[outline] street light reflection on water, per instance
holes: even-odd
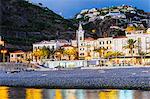
[[[4,87],[0,87],[0,99],[149,99],[150,95],[150,91],[131,90],[93,90],[75,89],[43,89],[25,88],[14,88]]]

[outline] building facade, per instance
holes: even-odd
[[[15,63],[21,62],[22,64],[22,62],[26,63],[31,61],[32,59],[32,53],[30,52],[25,52],[21,50],[17,50],[19,51],[11,52],[10,55],[10,62],[17,62]]]
[[[124,55],[124,57],[131,57],[131,54],[130,49],[125,49],[124,46],[126,46],[129,39],[137,40],[136,41],[135,46],[138,46],[134,48],[132,54],[133,52],[133,56],[140,56],[139,53],[142,52],[146,53],[150,53],[150,35],[149,33],[145,33],[143,30],[135,31],[130,32],[129,34],[127,31],[125,36],[113,37],[100,38],[96,39],[90,38],[85,38],[84,35],[85,31],[84,31],[82,26],[80,23],[78,30],[76,32],[76,40],[70,40],[70,42],[65,40],[61,40],[61,42],[57,40],[46,41],[34,44],[33,45],[33,50],[39,48],[46,46],[47,47],[51,48],[55,50],[65,45],[68,45],[77,48],[78,55],[78,59],[83,60],[81,59],[86,60],[95,59],[99,59],[100,57],[99,53],[94,50],[97,49],[102,48],[106,49],[106,53],[110,51],[115,51],[122,52]]]

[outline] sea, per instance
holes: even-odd
[[[45,89],[27,88],[21,88],[11,87],[1,86],[0,89],[0,99],[150,99],[150,91],[138,90],[128,90],[110,89]]]

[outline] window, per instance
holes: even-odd
[[[105,41],[102,41],[101,40],[100,45],[105,43],[103,42]]]
[[[110,47],[105,48],[108,50],[109,48]]]
[[[109,41],[105,42],[108,44],[109,44]]]
[[[54,46],[52,46],[52,49],[54,49]]]
[[[104,45],[104,40],[103,43]]]
[[[111,41],[108,42],[111,44]]]
[[[134,50],[133,53],[135,53]]]
[[[80,37],[80,40],[82,40],[82,37]]]
[[[81,56],[85,54],[83,53],[80,54]]]
[[[18,57],[20,57],[19,53],[17,56]]]
[[[10,56],[13,57],[13,55]]]
[[[84,48],[80,48],[81,51],[85,49]]]

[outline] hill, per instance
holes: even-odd
[[[65,35],[65,36],[64,40],[72,36],[65,34],[64,35],[59,33],[63,32],[76,30],[72,23],[68,20],[65,19],[59,15],[58,15],[46,7],[43,7],[42,4],[34,4],[24,0],[2,0],[1,3],[0,10],[1,8],[1,21],[0,28],[1,30],[0,35],[5,38],[6,44],[6,48],[13,49],[21,49],[30,50],[32,47],[32,43],[43,40],[55,39],[59,37],[60,38]]]
[[[134,26],[136,28],[141,29],[145,29],[149,27],[149,13],[147,13],[140,9],[138,9],[135,7],[130,6],[126,5],[121,5],[123,6],[118,6],[110,7],[100,8],[84,9],[75,16],[74,20],[82,21],[84,25],[85,23],[85,29],[89,32],[91,33],[93,30],[94,35],[97,35],[93,37],[117,36],[125,35],[125,31],[124,30],[129,26]]]

